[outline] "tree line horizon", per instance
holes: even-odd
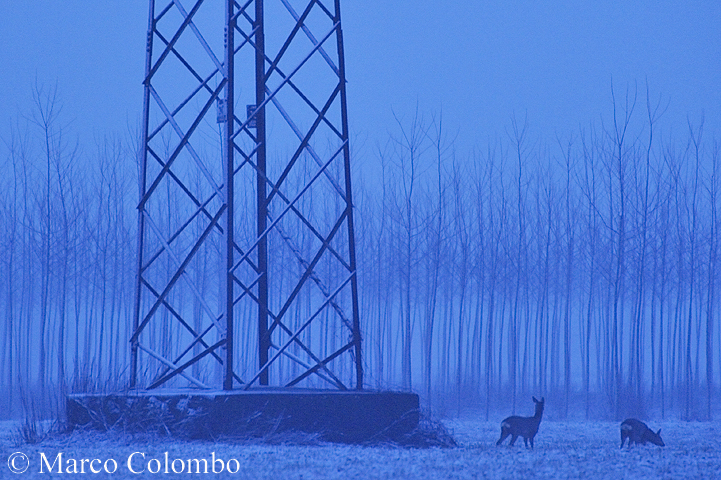
[[[546,397],[551,416],[613,419],[654,414],[692,420],[713,419],[721,376],[721,334],[719,327],[718,212],[720,144],[714,133],[703,132],[703,119],[688,119],[673,133],[660,129],[665,103],[629,88],[620,99],[611,91],[612,118],[551,139],[534,138],[527,121],[512,117],[504,132],[472,152],[459,152],[442,114],[423,115],[418,109],[408,118],[395,117],[395,128],[359,155],[364,169],[353,178],[360,307],[366,388],[414,390],[421,395],[425,409],[445,415],[473,409],[487,419],[500,410],[526,411],[530,395]],[[0,315],[0,386],[11,393],[0,401],[7,417],[58,411],[65,393],[119,390],[127,387],[137,221],[137,135],[98,139],[93,146],[79,145],[63,115],[56,88],[34,87],[32,111],[16,119],[12,131],[3,136],[2,218]],[[239,351],[254,351],[252,335],[238,335]],[[174,326],[154,333],[172,344]],[[278,259],[273,271],[282,280],[284,264]],[[202,275],[214,275],[212,264]]]

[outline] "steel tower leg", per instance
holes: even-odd
[[[141,301],[143,257],[143,240],[145,236],[144,217],[142,210],[138,210],[137,232],[138,236],[137,249],[136,279],[134,295],[133,316],[133,324],[132,329],[133,333],[138,331]],[[148,30],[146,44],[145,78],[147,79],[152,66],[153,24],[155,4],[154,0],[149,0]],[[131,344],[131,360],[129,385],[131,389],[136,388],[138,383],[138,342],[136,338]],[[150,89],[149,84],[145,83],[144,88],[143,114],[142,121],[142,134],[144,139],[148,138]],[[139,194],[141,198],[146,194],[147,149],[143,148],[140,154],[139,185]]]
[[[340,27],[340,0],[335,0],[335,20],[338,25],[337,46],[339,61],[342,136],[345,140],[343,151],[347,204],[348,238],[350,270],[356,272],[356,260],[353,211],[352,199],[350,153],[346,92],[345,69],[345,61],[342,31]],[[356,373],[356,389],[362,389],[363,383],[363,373],[358,299],[357,274],[351,280],[352,298],[352,329],[353,333]]]
[[[267,363],[270,346],[270,339],[268,333],[268,244],[266,232],[268,213],[267,209],[266,170],[265,91],[266,86],[265,61],[264,13],[262,0],[256,0],[255,5],[255,105],[256,143],[257,175],[256,173],[257,204],[258,265],[258,272],[259,276],[258,289],[258,362],[259,368]],[[268,369],[261,371],[259,381],[260,385],[268,385]]]
[[[233,141],[234,120],[235,115],[234,110],[234,60],[235,4],[234,0],[226,0],[225,5],[226,14],[224,42],[226,75],[225,100],[224,146],[223,156],[224,160],[223,170],[226,196],[224,202],[227,206],[225,216],[224,269],[223,273],[225,289],[224,293],[225,341],[224,347],[226,351],[224,370],[223,390],[233,390],[233,379],[234,317],[233,313],[234,297],[234,281],[232,271],[234,263],[234,182],[234,171],[235,167]]]

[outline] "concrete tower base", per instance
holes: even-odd
[[[137,391],[113,394],[72,394],[67,397],[67,417],[71,428],[88,427],[104,430],[117,428],[127,431],[142,432],[155,431],[185,438],[261,437],[282,432],[297,432],[316,435],[323,441],[354,443],[395,440],[417,428],[419,420],[419,399],[417,394],[397,392],[257,388],[249,390],[167,390]]]

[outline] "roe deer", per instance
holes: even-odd
[[[622,448],[627,437],[629,440],[628,445],[630,449],[632,443],[642,444],[645,445],[648,441],[659,446],[666,446],[660,436],[660,429],[656,432],[654,432],[644,423],[636,419],[631,418],[623,421],[621,425],[621,444],[620,448]]]
[[[530,440],[531,449],[534,445],[534,438],[538,430],[541,419],[543,414],[545,398],[538,400],[534,397],[532,399],[535,404],[535,413],[533,417],[529,417],[511,416],[503,420],[501,424],[501,436],[497,443],[499,446],[509,435],[513,435],[509,444],[513,446],[518,436],[522,436],[526,447],[528,447],[528,441]]]

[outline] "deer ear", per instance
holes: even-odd
[[[660,437],[660,433],[661,429],[659,429],[657,433],[657,435],[659,435]]]
[[[541,402],[541,403],[545,403],[545,397],[542,397]]]
[[[539,401],[534,397],[536,396],[532,396],[532,401],[533,399],[534,403],[539,403]]]

